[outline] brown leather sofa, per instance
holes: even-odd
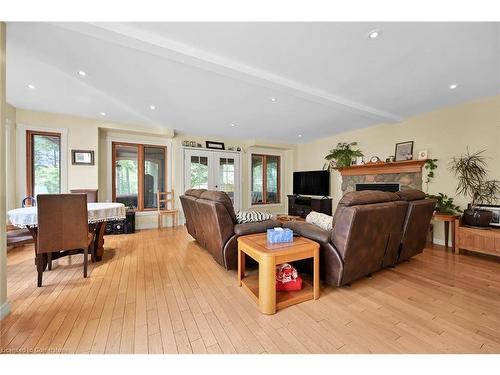
[[[428,229],[436,204],[436,200],[432,199],[427,199],[424,192],[417,190],[405,190],[397,193],[400,199],[408,203],[408,207],[403,229],[403,235],[398,258],[398,262],[406,260],[422,252],[426,245]]]
[[[324,230],[312,224],[300,222],[288,222],[283,225],[293,230],[301,235],[316,241],[321,244],[320,257],[320,269],[322,278],[327,284],[341,286],[377,271],[387,266],[391,266],[402,260],[417,254],[423,250],[430,220],[430,216],[435,205],[434,201],[425,199],[425,193],[412,191],[399,195],[394,193],[378,191],[359,191],[345,194],[339,203],[333,219],[333,227],[331,231]]]
[[[268,228],[272,228],[277,226],[281,226],[280,222],[275,220],[269,220],[253,223],[238,224],[232,203],[228,195],[223,192],[200,189],[189,189],[180,198],[186,221],[186,226],[189,234],[197,240],[201,245],[207,249],[218,263],[227,269],[233,269],[237,268],[237,238],[242,235],[266,232]]]

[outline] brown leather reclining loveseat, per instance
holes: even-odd
[[[242,235],[266,232],[268,228],[272,228],[277,226],[281,226],[280,222],[275,220],[269,220],[253,223],[238,224],[236,218],[232,202],[227,194],[223,192],[200,189],[189,189],[180,198],[186,220],[186,226],[189,234],[195,238],[201,245],[207,249],[218,263],[227,269],[233,269],[237,268],[237,238]]]
[[[435,200],[425,199],[425,194],[417,190],[409,190],[396,193],[377,191],[364,191],[348,193],[340,200],[333,219],[332,231],[324,230],[310,223],[298,222],[288,222],[283,225],[293,230],[301,235],[316,241],[321,244],[320,257],[320,263],[321,277],[327,284],[339,286],[347,284],[355,280],[415,255],[423,251],[430,221],[435,205]]]

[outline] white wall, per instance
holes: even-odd
[[[10,307],[7,298],[7,288],[6,255],[6,233],[4,228],[6,227],[6,217],[5,213],[6,203],[6,156],[5,152],[6,140],[5,126],[6,120],[6,58],[6,26],[4,22],[0,22],[0,320],[10,312]]]
[[[366,162],[372,156],[378,156],[383,160],[390,155],[394,155],[395,145],[398,142],[414,140],[414,159],[418,150],[425,149],[429,150],[429,157],[438,159],[438,168],[435,172],[435,178],[429,186],[429,193],[434,194],[441,192],[455,197],[456,179],[447,168],[451,157],[461,155],[468,146],[470,151],[487,150],[486,154],[489,158],[490,178],[500,179],[500,96],[496,96],[463,104],[455,107],[445,108],[411,118],[396,124],[386,124],[344,133],[299,145],[297,154],[298,164],[298,170],[321,169],[324,163],[324,157],[330,149],[335,147],[338,142],[348,142],[357,141],[359,147],[364,153]],[[332,172],[332,193],[335,205],[341,197],[341,178],[339,172]],[[435,226],[435,238],[436,242],[442,243],[444,238],[442,223]],[[469,201],[463,197],[457,197],[456,202],[464,208]]]
[[[177,195],[177,207],[181,208],[178,196],[183,190],[184,165],[182,140],[193,140],[204,145],[206,140],[220,141],[225,143],[227,147],[231,145],[242,147],[241,158],[241,167],[242,209],[256,209],[273,213],[287,213],[287,196],[292,190],[292,172],[296,162],[296,145],[266,143],[262,140],[218,139],[182,134],[176,134],[169,128],[154,128],[147,126],[105,122],[97,120],[75,116],[18,109],[9,106],[12,119],[13,151],[8,164],[17,166],[8,171],[12,179],[9,191],[10,208],[19,206],[19,202],[26,196],[26,180],[25,129],[56,130],[63,134],[63,154],[61,159],[67,160],[61,177],[66,176],[63,192],[78,188],[99,189],[99,200],[104,201],[110,199],[111,158],[108,137],[116,140],[167,145],[169,152],[169,173],[172,185]],[[282,195],[280,204],[274,205],[252,206],[250,202],[250,193],[248,158],[251,152],[272,153],[279,154],[282,158]],[[71,149],[84,149],[93,150],[95,155],[95,166],[71,165]],[[157,217],[154,213],[138,213],[136,222],[139,228],[156,227]],[[180,224],[184,220],[181,211]],[[165,220],[166,226],[171,224]]]

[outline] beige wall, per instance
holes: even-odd
[[[414,158],[418,150],[425,149],[429,150],[429,157],[438,159],[438,168],[435,172],[435,178],[429,186],[429,194],[441,192],[451,196],[455,196],[456,180],[448,169],[449,158],[462,154],[468,146],[470,151],[487,150],[491,178],[500,179],[500,96],[490,98],[473,101],[457,106],[443,109],[413,117],[397,124],[386,124],[344,133],[332,136],[298,146],[297,161],[298,170],[321,169],[324,163],[324,156],[339,142],[347,142],[356,141],[365,156],[365,161],[375,155],[383,159],[390,155],[394,155],[395,143],[405,141],[414,140]],[[341,196],[341,179],[338,172],[332,172],[332,193],[335,206]],[[444,237],[441,224],[436,224],[435,238],[440,244]],[[463,207],[467,205],[467,199],[458,196],[455,201]]]
[[[9,313],[10,309],[7,299],[6,280],[6,235],[5,231],[6,219],[5,211],[6,205],[6,176],[5,149],[6,143],[5,134],[6,112],[6,77],[5,73],[6,55],[6,30],[5,23],[0,22],[0,319]]]

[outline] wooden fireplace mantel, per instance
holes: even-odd
[[[365,164],[339,168],[335,168],[341,173],[342,176],[357,176],[366,175],[389,174],[414,173],[420,173],[424,164],[428,161],[426,160],[410,160],[408,161],[402,161],[386,163],[386,162],[371,163],[369,162]]]

